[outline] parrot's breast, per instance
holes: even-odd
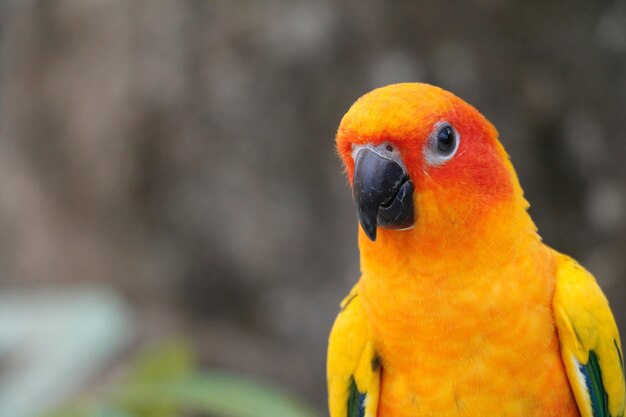
[[[394,276],[379,277],[375,269],[363,274],[360,285],[363,302],[375,339],[375,345],[383,367],[378,417],[458,416],[579,416],[559,354],[559,344],[552,312],[552,299],[555,282],[555,264],[550,252],[541,243],[527,252],[532,256],[518,258],[507,265],[493,268],[488,265],[464,275],[443,277],[421,276],[410,270],[394,270]]]

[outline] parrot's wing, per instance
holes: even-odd
[[[341,303],[341,310],[335,322],[330,335],[327,364],[327,371],[330,417],[375,417],[377,413],[381,367],[373,345],[358,293],[358,283]]]
[[[617,327],[606,298],[597,284],[593,276],[572,259],[557,253],[557,280],[553,304],[561,351],[562,359],[580,412],[582,417],[620,417],[624,415],[625,397],[625,387],[621,344]]]

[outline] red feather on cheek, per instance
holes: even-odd
[[[475,109],[467,106],[461,108],[457,107],[441,118],[449,122],[459,132],[459,146],[455,155],[448,161],[440,165],[434,166],[423,163],[423,172],[415,174],[423,179],[420,185],[425,189],[436,188],[438,193],[447,193],[446,199],[450,199],[454,192],[457,196],[457,203],[462,205],[464,201],[469,205],[484,204],[493,204],[513,198],[513,176],[506,164],[508,163],[508,157],[497,140],[497,131]],[[416,177],[418,183],[421,181]]]
[[[460,188],[464,189],[464,195],[459,195],[459,198],[469,198],[480,196],[483,201],[492,200],[493,202],[512,197],[513,189],[510,175],[502,160],[502,156],[495,147],[483,141],[468,141],[460,144],[458,152],[452,160],[442,166],[427,167],[426,176],[432,181],[436,182],[439,186],[448,187],[455,189]]]

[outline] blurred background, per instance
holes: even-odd
[[[22,417],[79,401],[101,405],[115,388],[128,383],[150,356],[147,375],[176,374],[182,369],[225,370],[285,387],[315,415],[326,414],[325,355],[327,336],[341,299],[358,277],[357,228],[351,196],[333,147],[334,133],[343,114],[355,99],[372,88],[399,81],[423,81],[445,87],[479,108],[498,128],[532,206],[531,211],[545,242],[581,260],[596,276],[608,296],[622,331],[626,331],[626,140],[626,2],[484,0],[424,2],[323,1],[63,0],[0,0],[0,415]],[[141,415],[236,415],[229,411],[183,406],[183,411],[153,410]],[[110,416],[140,415],[119,407]]]

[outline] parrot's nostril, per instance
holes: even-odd
[[[393,152],[394,149],[393,146],[388,144],[388,145],[385,146],[385,149],[390,152]]]

